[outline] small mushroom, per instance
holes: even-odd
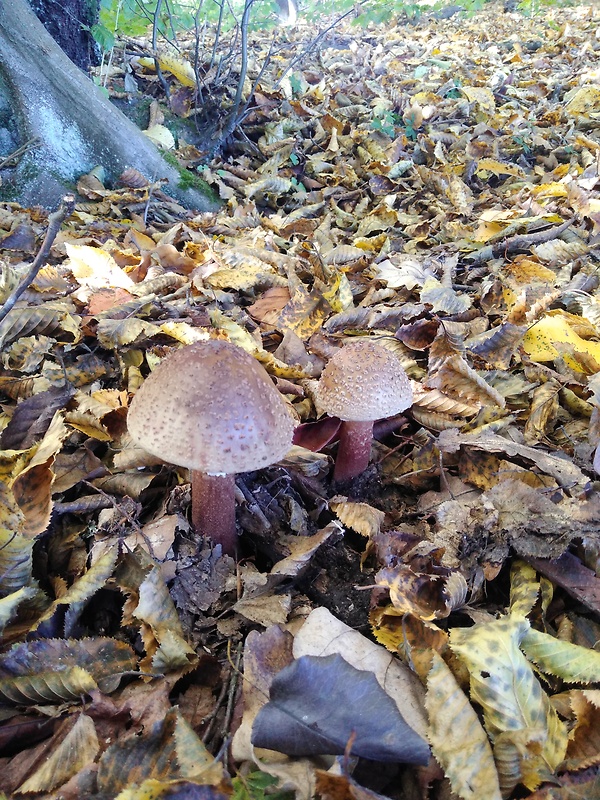
[[[317,404],[330,415],[336,416],[342,420],[340,438],[333,476],[335,481],[347,480],[355,477],[364,471],[369,464],[374,421],[400,413],[409,407],[414,400],[410,381],[396,356],[385,348],[369,340],[350,342],[336,353],[323,370],[318,386],[316,398]]]
[[[237,345],[218,340],[207,340],[183,347],[167,357],[148,377],[134,396],[128,414],[128,430],[134,441],[149,453],[166,461],[191,470],[192,498],[192,524],[197,533],[221,544],[225,553],[234,555],[236,546],[235,509],[235,473],[256,470],[276,462],[285,456],[291,446],[294,422],[283,399],[260,364]]]

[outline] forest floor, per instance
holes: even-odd
[[[275,55],[259,76],[273,33],[252,33],[247,83],[259,79],[242,131],[199,173],[223,201],[220,211],[198,215],[185,211],[131,169],[119,189],[104,187],[99,171],[80,178],[78,202],[56,237],[46,264],[0,326],[0,473],[0,787],[7,795],[41,798],[276,798],[464,800],[600,798],[600,493],[600,8],[589,6],[550,9],[532,17],[488,6],[479,15],[330,29],[314,44],[315,21],[279,33]],[[172,350],[210,337],[238,344],[266,368],[297,421],[294,446],[282,463],[237,477],[238,558],[226,556],[190,530],[188,474],[141,451],[127,434],[127,407],[146,376]],[[371,466],[355,480],[335,486],[331,476],[340,421],[323,415],[315,396],[319,374],[341,346],[364,337],[393,352],[413,383],[414,403],[399,416],[376,423]],[[110,89],[124,98],[134,90],[150,101],[152,136],[168,144],[172,111],[186,117],[191,91],[181,64],[161,65],[173,92],[167,113],[156,76],[137,58],[112,73]],[[22,280],[49,226],[47,211],[1,204],[2,302]],[[201,144],[179,139],[175,155],[190,170],[202,164]]]

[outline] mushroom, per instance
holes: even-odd
[[[282,459],[291,447],[294,424],[285,402],[260,364],[237,345],[218,340],[206,340],[183,347],[167,357],[146,379],[133,398],[128,413],[128,430],[134,441],[146,451],[165,461],[191,469],[192,501],[192,525],[197,533],[221,544],[224,553],[234,555],[236,547],[235,506],[235,473],[259,469]]]
[[[323,371],[317,389],[316,402],[326,412],[342,420],[340,439],[333,476],[335,481],[347,480],[355,477],[365,470],[369,463],[374,421],[400,413],[409,407],[414,400],[410,381],[396,356],[388,350],[370,340],[361,340],[347,344],[333,356]]]

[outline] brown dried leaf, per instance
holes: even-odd
[[[507,405],[504,397],[498,392],[481,376],[473,369],[467,363],[460,355],[454,355],[447,359],[435,374],[428,379],[429,385],[445,393],[456,396],[466,402],[472,402],[481,406],[493,404],[503,408]]]
[[[524,434],[525,441],[529,444],[533,444],[546,437],[550,425],[556,418],[559,408],[559,394],[561,387],[556,381],[550,380],[533,390],[530,414],[525,425]]]
[[[469,352],[485,360],[490,367],[497,369],[508,369],[515,354],[528,328],[508,322],[505,322],[494,328],[490,335],[485,335],[482,342],[469,346]]]
[[[51,336],[62,342],[74,343],[79,341],[81,337],[79,319],[65,310],[47,304],[31,307],[17,307],[12,309],[0,323],[0,349],[23,336],[38,335]]]

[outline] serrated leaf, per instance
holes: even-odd
[[[72,628],[87,601],[98,591],[103,588],[112,574],[118,558],[118,547],[115,545],[105,553],[52,604],[39,621],[40,623],[52,617],[58,606],[68,606],[65,616],[64,628],[66,636],[71,636]]]
[[[490,335],[486,334],[484,339],[469,347],[470,352],[484,359],[490,367],[497,369],[508,369],[527,330],[525,326],[520,326],[509,322],[505,322],[494,328]]]
[[[330,502],[330,507],[334,512],[342,524],[351,528],[363,536],[373,539],[380,531],[385,518],[385,513],[365,503],[360,503],[348,501],[346,497],[334,497]]]
[[[558,639],[552,636],[530,628],[521,641],[521,646],[527,658],[536,664],[542,672],[558,677],[568,683],[593,683],[600,682],[600,652],[578,645]]]
[[[0,323],[0,349],[23,336],[40,334],[53,337],[62,342],[78,342],[81,337],[78,318],[61,309],[46,304],[39,306],[12,309]]]
[[[31,579],[32,567],[32,556],[33,540],[20,534],[24,527],[24,517],[15,500],[13,495],[4,483],[0,481],[0,596],[6,596],[26,586]]]
[[[27,600],[31,599],[40,593],[38,589],[25,586],[1,599],[0,600],[0,636],[6,626],[16,614],[20,605]]]
[[[22,515],[22,521],[18,529],[20,534],[32,538],[45,531],[49,523],[52,506],[51,487],[54,476],[52,468],[55,458],[69,432],[64,423],[61,412],[57,410],[41,442],[25,451],[10,451],[6,454],[2,466],[13,479],[9,486],[13,497],[9,501],[9,507],[13,506],[14,499]]]
[[[0,678],[0,701],[9,704],[26,706],[30,705],[51,704],[78,699],[97,688],[97,683],[88,671],[78,666],[60,670],[49,670],[21,677]]]
[[[99,321],[96,334],[99,344],[106,349],[117,349],[123,346],[128,346],[156,335],[160,332],[160,327],[151,322],[133,317],[122,319],[103,319]]]
[[[571,728],[569,736],[569,743],[565,760],[560,769],[571,770],[581,770],[600,763],[600,690],[572,690],[567,693],[570,708],[575,717],[575,723]]]
[[[142,636],[148,656],[143,668],[151,667],[155,672],[160,673],[188,667],[196,660],[195,650],[185,641],[181,624],[161,571],[158,567],[153,567],[139,587],[139,601],[132,615],[142,622]]]
[[[464,402],[477,404],[481,406],[492,403],[503,409],[507,405],[504,397],[473,369],[466,362],[459,354],[448,357],[434,375],[429,380],[429,385],[447,394],[454,395]]]
[[[460,688],[454,676],[442,658],[437,653],[431,652],[431,668],[427,677],[427,691],[425,702],[430,724],[428,735],[435,758],[441,765],[454,793],[463,800],[500,800],[501,796],[496,769],[490,744],[474,709]],[[460,736],[455,735],[460,730]]]
[[[383,261],[373,266],[371,271],[375,279],[386,282],[388,287],[393,289],[404,288],[411,290],[418,286],[423,286],[426,280],[432,276],[431,270],[424,262],[419,260],[414,257],[404,256],[398,256],[392,261],[391,259]]]
[[[529,444],[533,444],[544,439],[548,433],[548,427],[556,418],[559,408],[559,394],[561,387],[557,381],[549,380],[533,390],[529,416],[525,425],[524,434],[525,441]]]
[[[535,569],[525,562],[517,559],[511,564],[510,581],[510,610],[513,617],[527,617],[532,610],[538,598],[540,591],[540,585]]]
[[[129,288],[135,283],[124,270],[120,268],[111,254],[101,248],[74,244],[66,242],[65,246],[69,259],[68,266],[80,285],[95,288],[109,287],[114,288]]]
[[[58,673],[61,669],[81,668],[106,691],[116,687],[122,674],[136,669],[137,661],[132,649],[126,644],[111,638],[98,637],[78,640],[70,639],[43,639],[14,645],[10,650],[0,656],[0,678],[7,681],[20,678],[32,678],[52,668]]]
[[[469,629],[453,629],[450,638],[450,646],[466,665],[470,673],[471,699],[482,706],[486,729],[494,745],[498,739],[502,756],[498,768],[501,786],[505,788],[521,781],[532,790],[552,772],[564,758],[567,744],[567,732],[564,724],[560,721],[531,666],[519,649],[520,642],[529,629],[528,621],[510,616],[489,623],[476,625]]]
[[[434,277],[429,277],[423,285],[420,295],[421,302],[431,305],[434,312],[440,312],[453,315],[462,313],[468,310],[472,304],[471,298],[465,294],[459,294],[449,286],[445,286]]]

